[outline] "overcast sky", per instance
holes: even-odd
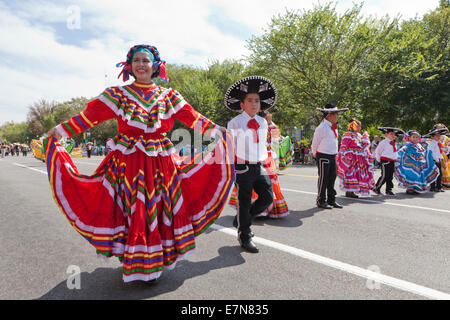
[[[213,60],[238,59],[246,55],[246,40],[253,35],[260,35],[269,22],[271,17],[288,9],[311,9],[318,0],[188,0],[140,1],[136,0],[56,1],[12,1],[0,0],[0,73],[1,77],[0,96],[0,126],[8,121],[20,122],[25,121],[29,105],[40,99],[62,102],[74,97],[95,97],[107,86],[124,84],[116,77],[120,71],[114,64],[125,60],[125,56],[131,45],[144,43],[156,46],[163,60],[173,64],[185,64],[203,67]],[[438,6],[440,0],[365,0],[362,12],[366,17],[370,15],[381,17],[387,14],[391,17],[398,15],[405,19],[421,16]],[[340,0],[336,9],[341,13],[353,7],[353,2],[360,4],[360,0]]]

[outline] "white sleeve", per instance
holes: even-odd
[[[315,130],[312,143],[311,146],[311,151],[314,157],[315,157],[317,151],[318,145],[319,147],[320,142],[322,139],[322,132],[320,127],[317,127]]]
[[[378,162],[382,161],[381,160],[380,157],[381,159],[381,154],[384,148],[384,143],[382,143],[382,140],[378,145],[375,151],[375,157]]]

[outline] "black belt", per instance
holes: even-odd
[[[317,152],[316,151],[316,156],[319,156],[328,158],[332,158],[336,157],[337,154],[328,154]]]
[[[264,164],[261,162],[257,162],[245,161],[241,161],[239,162],[235,162],[235,165],[243,165],[241,164],[250,165],[260,165]]]

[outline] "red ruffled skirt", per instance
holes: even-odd
[[[173,268],[178,260],[182,259],[195,250],[195,238],[207,229],[219,216],[223,209],[234,181],[234,156],[230,137],[227,133],[216,144],[213,150],[184,161],[175,155],[167,156],[149,156],[137,148],[134,153],[124,154],[118,150],[112,151],[107,155],[93,174],[89,176],[80,174],[66,150],[53,138],[46,138],[44,142],[48,175],[55,202],[74,228],[79,233],[96,248],[97,253],[107,257],[117,256],[123,264],[123,280],[127,282],[137,280],[148,281],[159,277],[164,267]]]

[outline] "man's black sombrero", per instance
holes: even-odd
[[[316,108],[316,110],[321,112],[325,114],[326,113],[342,113],[349,110],[348,109],[348,108],[339,109],[336,105],[330,103],[325,106],[325,108]]]
[[[434,129],[428,133],[423,136],[424,138],[428,138],[438,134],[440,135],[444,135],[444,134],[448,133],[448,129],[446,128],[442,128],[440,129]]]
[[[382,131],[384,133],[394,132],[397,135],[404,135],[405,133],[404,131],[398,128],[392,127],[379,127],[378,130]]]
[[[234,83],[227,91],[225,95],[224,102],[225,106],[230,109],[234,111],[241,111],[240,103],[245,95],[249,93],[258,93],[260,98],[261,110],[266,110],[271,108],[275,105],[277,96],[277,92],[272,82],[264,77],[258,76],[251,76],[242,79]]]

